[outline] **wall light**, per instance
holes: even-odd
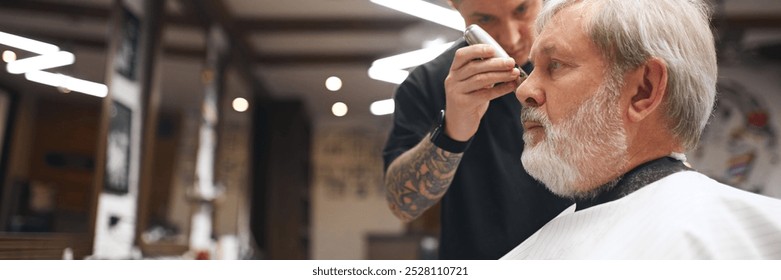
[[[235,111],[240,112],[244,112],[248,109],[249,105],[248,101],[244,98],[238,97],[240,98],[235,98],[232,103],[232,106]]]
[[[370,106],[370,110],[373,115],[378,115],[376,116],[391,114],[395,111],[395,103],[393,99],[384,99],[386,100],[381,100],[373,102]]]
[[[73,64],[75,60],[75,56],[71,53],[66,51],[57,51],[59,52],[50,53],[9,62],[6,66],[8,72],[12,74],[20,74],[28,72],[41,70]]]
[[[33,71],[25,73],[25,78],[31,81],[52,86],[71,90],[102,98],[107,96],[108,88],[102,84],[75,78],[66,75],[41,71]]]
[[[341,89],[343,84],[341,79],[340,78],[335,76],[330,76],[332,77],[327,78],[325,84],[326,88],[331,91],[335,92]]]
[[[332,112],[335,116],[340,117],[344,116],[347,114],[348,110],[348,108],[346,104],[342,102],[337,102],[332,105]]]
[[[463,19],[457,11],[434,4],[420,0],[408,0],[404,1],[396,0],[371,0],[371,2],[405,13],[436,23],[452,28],[459,31],[464,31],[465,27],[465,23]]]
[[[0,44],[2,44],[27,51],[39,54],[43,54],[55,52],[59,51],[59,47],[51,44],[42,42],[27,38],[3,32],[0,32]]]
[[[15,52],[9,50],[5,50],[2,54],[2,58],[4,62],[9,63],[15,61],[17,58],[17,56]]]

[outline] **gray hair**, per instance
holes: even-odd
[[[687,151],[695,148],[712,111],[716,96],[717,63],[714,39],[710,26],[710,8],[701,0],[583,0],[582,2],[595,5],[583,28],[611,66],[606,71],[608,79],[614,80],[629,71],[637,68],[652,58],[659,58],[666,63],[668,73],[667,94],[661,106],[667,118],[667,126]],[[576,0],[548,0],[545,4],[536,23],[536,31],[538,35],[557,12],[580,1]]]

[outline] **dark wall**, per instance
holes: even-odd
[[[254,163],[253,180],[253,190],[251,226],[255,239],[261,251],[257,257],[265,259],[309,259],[309,195],[311,160],[311,123],[302,101],[271,101],[263,104],[254,112],[254,132],[253,159]]]

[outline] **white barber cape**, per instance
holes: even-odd
[[[682,171],[668,176],[619,199],[575,212],[575,204],[567,209],[522,243],[501,259],[781,259],[781,200],[771,198],[744,191],[719,183],[704,175],[693,171]]]

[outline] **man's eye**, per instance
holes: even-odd
[[[493,17],[487,16],[482,16],[477,19],[477,22],[480,24],[488,24],[492,22],[493,22]]]
[[[559,69],[562,66],[560,62],[556,61],[551,61],[548,66],[548,69],[551,71]]]
[[[522,5],[518,7],[517,7],[515,11],[516,11],[516,13],[522,14],[526,12],[527,8],[526,9],[526,5]]]

